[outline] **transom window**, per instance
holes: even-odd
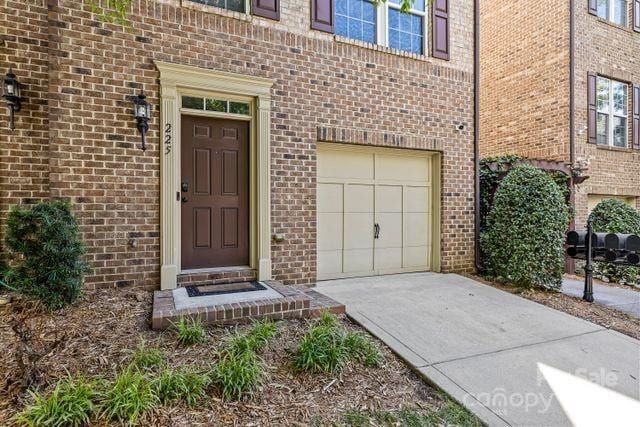
[[[203,4],[217,7],[243,13],[246,12],[246,7],[245,0],[192,0],[192,1]]]
[[[610,21],[622,26],[627,26],[627,21],[628,7],[627,0],[597,0],[597,15],[602,18]]]
[[[219,112],[243,115],[249,115],[250,113],[249,103],[233,101],[221,99],[187,96],[182,96],[182,108]]]
[[[377,5],[368,0],[336,0],[335,23],[335,33],[342,36],[371,43],[375,43],[411,53],[421,54],[425,53],[426,5],[426,0],[415,0],[410,11],[406,13],[400,12],[402,0],[389,0],[385,2],[381,2]]]
[[[628,85],[624,83],[602,77],[598,77],[596,86],[597,92],[597,144],[626,148],[627,144],[628,129],[627,125],[628,103]]]

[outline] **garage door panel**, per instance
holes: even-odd
[[[343,268],[342,261],[342,255],[343,257],[342,249],[337,250],[329,251],[318,251],[318,276],[324,278],[330,277],[334,277],[342,273]]]
[[[404,192],[404,212],[430,212],[430,191],[429,187],[418,187],[406,186]]]
[[[335,178],[340,179],[371,180],[374,178],[374,162],[373,153],[358,151],[336,150],[322,150],[318,158],[318,176],[329,179]]]
[[[343,213],[329,213],[325,212],[323,213],[318,213],[317,222],[318,220],[318,228],[323,232],[318,234],[318,250],[322,251],[325,250],[341,250],[343,245]]]
[[[344,189],[345,194],[344,211],[348,213],[356,212],[369,213],[373,213],[374,209],[374,185],[356,185],[350,184],[345,186]]]
[[[397,212],[401,213],[403,209],[403,187],[399,185],[394,186],[388,185],[376,185],[375,203],[376,211],[379,212]]]
[[[414,247],[408,246],[404,248],[404,268],[420,268],[429,269],[430,249],[432,248],[429,246],[418,246]]]
[[[403,247],[381,248],[376,247],[375,252],[375,266],[376,270],[395,270],[403,268]]]
[[[409,213],[405,213],[404,236],[404,246],[423,246],[429,244],[431,236],[428,229],[429,215],[426,213]]]
[[[385,180],[407,182],[415,181],[416,182],[430,182],[430,163],[429,158],[420,156],[412,156],[392,155],[378,154],[376,158],[375,176],[376,180]]]
[[[394,247],[401,248],[403,243],[403,226],[402,228],[403,217],[402,213],[378,213],[376,218],[379,228],[378,238],[375,242],[375,247],[385,248]]]
[[[343,202],[343,184],[337,184],[319,183],[317,190],[317,213],[330,212],[338,212],[342,213],[344,211]]]
[[[373,248],[373,212],[369,213],[344,213],[344,249],[356,249]]]
[[[368,249],[345,249],[343,261],[344,265],[344,273],[366,273],[373,274],[374,269],[373,262],[373,248]]]

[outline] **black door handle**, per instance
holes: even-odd
[[[188,202],[188,198],[184,196],[181,198],[182,203],[184,203]]]
[[[375,223],[374,226],[374,239],[378,239],[380,234],[380,225],[377,223]]]

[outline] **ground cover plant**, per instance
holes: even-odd
[[[178,342],[183,345],[188,346],[198,344],[204,342],[206,338],[206,332],[200,318],[199,317],[193,318],[182,316],[174,326],[176,331]]]

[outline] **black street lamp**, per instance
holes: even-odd
[[[14,114],[20,111],[21,107],[21,102],[23,99],[21,96],[21,84],[16,80],[16,76],[10,68],[3,81],[3,92],[2,96],[7,102],[10,113],[10,129],[15,130],[14,121]]]
[[[142,90],[138,96],[134,100],[134,116],[137,121],[137,128],[141,134],[142,141],[141,148],[144,152],[146,149],[146,144],[145,137],[147,133],[149,128],[148,123],[150,116],[150,106],[146,100],[146,96]]]

